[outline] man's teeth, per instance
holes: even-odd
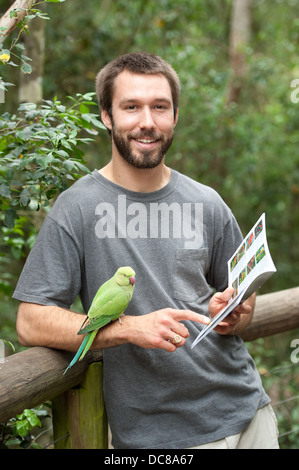
[[[136,139],[137,141],[143,143],[147,144],[148,143],[152,143],[156,141],[154,140],[140,139]]]

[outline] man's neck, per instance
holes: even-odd
[[[100,174],[112,182],[127,189],[135,192],[146,193],[157,191],[167,185],[170,180],[171,174],[171,170],[163,162],[155,168],[149,169],[142,169],[136,168],[125,161],[117,161],[113,158],[106,166],[99,170]]]

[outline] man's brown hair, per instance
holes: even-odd
[[[101,69],[96,78],[96,92],[98,101],[101,109],[106,111],[112,120],[112,103],[114,88],[114,83],[117,76],[125,70],[136,74],[163,74],[168,81],[171,89],[174,111],[174,116],[176,116],[176,112],[178,108],[180,89],[180,82],[177,74],[170,64],[169,64],[160,57],[156,55],[145,52],[136,52],[123,55],[113,60]]]

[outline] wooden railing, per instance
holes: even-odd
[[[102,389],[102,352],[89,352],[84,360],[79,362],[63,376],[63,372],[73,356],[71,353],[40,347],[34,347],[8,357],[0,365],[0,422],[4,422],[27,408],[33,408],[48,400],[53,400],[53,430],[57,448],[99,448],[108,448],[108,427]],[[242,334],[243,340],[248,341],[294,329],[299,327],[299,287],[258,296],[254,317],[251,323]]]
[[[102,380],[102,353],[92,351],[87,354],[84,360],[79,362],[64,375],[64,371],[74,354],[43,347],[34,347],[7,357],[4,363],[0,364],[0,422],[5,422],[26,408],[32,408],[52,399],[53,411],[53,426],[54,440],[57,440],[57,448],[71,448],[75,449],[82,448],[108,448],[108,427],[104,404]]]

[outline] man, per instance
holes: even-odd
[[[96,88],[103,121],[112,137],[112,160],[102,169],[82,178],[59,197],[45,221],[13,295],[22,302],[18,311],[17,328],[20,342],[27,346],[39,345],[76,351],[82,339],[77,333],[82,323],[82,316],[68,310],[79,293],[86,312],[99,286],[114,274],[118,266],[129,265],[136,271],[136,285],[133,298],[121,323],[114,321],[99,331],[93,345],[94,349],[103,348],[104,366],[104,394],[115,448],[184,448],[198,446],[277,447],[276,427],[268,404],[270,400],[264,391],[254,364],[238,334],[249,324],[253,313],[254,296],[240,306],[192,351],[190,346],[210,314],[214,316],[233,294],[227,287],[226,262],[242,240],[239,228],[231,212],[215,191],[180,174],[165,165],[165,154],[171,145],[178,116],[179,79],[172,67],[159,57],[145,53],[135,53],[122,56],[106,65],[97,76]],[[180,342],[172,343],[176,335],[180,335]],[[212,297],[215,288],[219,293]]]

